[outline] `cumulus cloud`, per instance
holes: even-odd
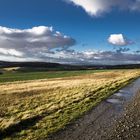
[[[119,53],[123,52],[127,52],[131,49],[127,48],[122,48],[122,47],[118,49],[115,51]]]
[[[97,51],[89,50],[81,51],[76,51],[71,48],[76,42],[73,38],[66,36],[59,32],[54,30],[52,27],[40,26],[38,27],[34,27],[30,29],[13,29],[4,27],[0,27],[0,60],[13,61],[35,61],[56,62],[60,63],[79,64],[119,64],[131,62],[132,63],[140,62],[140,53],[130,53],[128,48],[120,48],[114,51]],[[117,45],[118,44],[122,46],[128,44],[128,41],[122,36],[124,35],[120,35],[116,37],[119,38],[119,42],[115,36],[115,39],[111,37],[111,41],[113,41],[113,44]]]
[[[55,30],[51,27],[42,26],[34,27],[30,29],[22,29],[24,30],[18,29],[14,29],[0,26],[0,54],[3,55],[21,57],[35,57],[39,58],[42,53],[52,52],[51,51],[51,49],[58,48],[67,48],[75,44],[76,41],[72,38],[65,35],[57,31],[53,31]]]
[[[140,50],[136,50],[138,51],[135,51],[135,53],[140,53]]]
[[[130,10],[133,11],[131,10],[137,11],[135,10],[139,11],[140,7],[140,1],[138,0],[66,0],[70,2],[71,2],[77,6],[79,6],[83,8],[89,15],[94,16],[98,16],[104,13],[111,11],[112,8],[115,7],[119,8],[120,9]]]
[[[125,46],[133,44],[133,42],[129,40],[125,37],[124,38],[123,34],[111,34],[108,39],[108,42],[113,45],[118,46]]]
[[[23,53],[18,51],[14,49],[8,49],[0,48],[0,54],[7,55],[15,56],[18,57],[22,57],[23,55]]]
[[[112,51],[102,51],[90,50],[86,50],[81,52],[70,49],[64,50],[58,50],[53,53],[45,55],[45,60],[46,58],[52,62],[62,63],[71,64],[76,64],[80,65],[82,64],[86,65],[95,64],[104,64],[102,65],[109,64],[107,65],[114,64],[123,64],[136,63],[140,63],[140,54],[131,52],[127,52],[129,51],[129,48],[122,48]],[[42,60],[44,60],[44,56],[42,54]]]

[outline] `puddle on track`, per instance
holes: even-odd
[[[111,127],[121,116],[124,112],[125,105],[135,96],[137,92],[140,88],[140,78],[134,81],[134,82],[123,88],[114,94],[104,101],[103,101],[95,108],[81,118],[75,121],[74,124],[69,125],[67,128],[59,132],[51,138],[48,139],[53,140],[96,140],[104,140],[103,136],[104,138],[105,133],[109,132],[109,131]]]

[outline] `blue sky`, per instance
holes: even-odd
[[[139,12],[140,4],[140,0],[123,0],[125,1],[119,0],[117,4],[114,0],[86,0],[40,0],[13,0],[11,1],[7,0],[0,0],[0,24],[1,28],[0,47],[0,60],[25,61],[46,61],[64,63],[74,63],[95,64],[100,63],[107,64],[114,63],[118,64],[123,63],[140,63],[140,56],[139,52],[140,48],[140,10]],[[41,27],[38,29],[43,31],[40,37],[35,36],[34,38],[38,41],[31,42],[26,40],[33,39],[33,37],[28,35],[30,34],[29,29],[33,29],[33,27]],[[21,34],[25,36],[25,31],[29,37],[25,39],[26,38],[20,38]],[[55,35],[58,30],[60,33],[56,39]],[[50,27],[54,27],[52,32]],[[10,31],[10,37],[8,32],[6,31]],[[49,37],[48,32],[51,32]],[[15,40],[13,42],[13,35]],[[68,38],[63,37],[66,35]],[[49,41],[45,41],[49,38]],[[118,55],[118,59],[115,57]],[[14,36],[16,33],[16,38]]]

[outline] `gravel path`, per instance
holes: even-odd
[[[140,140],[140,92],[139,92],[130,103],[126,106],[124,115],[120,118],[120,119],[113,127],[108,136],[106,136],[106,139],[115,140]]]
[[[58,132],[49,137],[48,140],[140,140],[140,77],[139,79],[122,89],[117,93],[116,93],[101,103],[95,108],[71,124],[66,127],[65,129]]]

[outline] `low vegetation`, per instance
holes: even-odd
[[[77,70],[71,71],[44,71],[40,69],[41,70],[35,69],[34,68],[34,72],[32,69],[27,69],[29,70],[26,69],[25,71],[20,69],[19,67],[15,67],[11,68],[5,68],[1,69],[0,74],[1,74],[0,77],[0,83],[7,82],[21,81],[28,80],[44,79],[57,78],[67,77],[83,75],[93,73],[99,72],[103,72],[107,70],[83,70],[75,71]]]
[[[49,135],[63,128],[68,124],[81,115],[95,106],[104,99],[119,89],[135,79],[140,75],[140,70],[115,70],[113,71],[108,71],[99,73],[91,73],[83,74],[79,76],[75,76],[51,79],[47,80],[43,79],[39,80],[35,80],[11,82],[1,83],[0,86],[0,136],[2,139],[11,140],[9,139],[16,140],[28,140],[32,139],[34,140],[47,138]]]

